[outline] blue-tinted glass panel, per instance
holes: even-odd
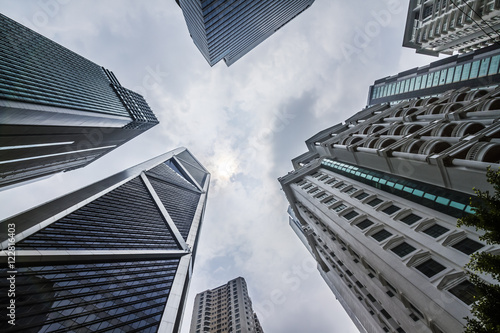
[[[488,74],[488,70],[491,58],[486,58],[481,60],[481,63],[478,76],[481,77],[485,76]]]
[[[440,76],[440,72],[438,71],[434,73],[434,78],[432,84],[433,87],[437,86],[439,83]]]
[[[447,69],[443,69],[440,74],[439,85],[441,85],[445,84],[447,72]]]
[[[54,250],[96,250],[165,249],[180,249],[176,240],[146,187],[140,178],[135,178],[53,223],[16,244],[19,249]]]
[[[492,75],[497,74],[500,61],[500,55],[496,55],[491,58],[491,63],[488,71],[488,75]]]
[[[423,76],[417,76],[415,79],[415,90],[419,90],[420,88],[422,77]]]
[[[426,87],[428,74],[424,74],[426,75],[421,76],[421,89],[427,88]]]
[[[447,77],[446,78],[446,82],[444,83],[448,84],[452,82],[455,69],[455,67],[452,67],[448,69]]]
[[[471,63],[467,63],[463,65],[463,68],[461,77],[461,81],[468,80],[469,78],[471,66]]]
[[[463,65],[459,65],[455,67],[455,72],[453,80],[453,83],[458,82],[460,81],[462,72]]]
[[[434,77],[434,73],[429,73],[427,79],[426,88],[430,88],[432,85]]]
[[[476,78],[478,75],[479,68],[480,64],[480,60],[478,60],[473,62],[471,68],[469,78],[470,79]]]
[[[87,332],[103,330],[126,332],[137,330],[141,332],[157,331],[180,259],[145,260],[139,261],[126,261],[72,264],[55,264],[42,266],[18,267],[16,279],[16,315],[16,332],[45,332],[57,329],[61,332]]]

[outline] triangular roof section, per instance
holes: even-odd
[[[133,250],[139,249],[158,250],[177,250],[181,249],[168,225],[143,182],[137,177],[96,199],[23,240],[17,244],[18,248],[24,250],[34,249],[39,250]]]
[[[197,186],[191,182],[190,178],[178,167],[173,159],[170,159],[165,162],[160,164],[154,168],[148,171],[146,171],[146,175],[153,177],[189,190],[201,193]]]
[[[191,176],[198,184],[200,188],[203,188],[208,172],[194,157],[187,149],[175,156],[175,160],[179,161],[182,166]]]

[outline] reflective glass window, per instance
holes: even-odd
[[[380,242],[386,239],[391,236],[392,236],[392,233],[384,229],[370,236],[373,238],[379,242]]]
[[[478,75],[479,68],[480,64],[480,60],[476,60],[478,61],[474,61],[471,66],[469,78],[470,79],[476,78]]]
[[[449,68],[447,73],[446,82],[444,83],[448,84],[452,82],[454,73],[455,67],[451,67],[452,68]]]
[[[470,73],[471,63],[468,63],[464,64],[461,77],[461,81],[468,80],[469,78]]]
[[[418,90],[419,90],[421,85],[422,76],[417,76],[415,79],[415,88],[413,89]]]
[[[421,89],[422,89],[426,88],[427,80],[427,78],[428,74],[424,74],[426,75],[421,76]]]
[[[483,60],[482,58],[481,63],[478,76],[481,77],[486,76],[488,73],[488,69],[490,62],[491,58],[489,57],[484,59]]]
[[[403,257],[416,250],[416,248],[405,242],[403,242],[390,250],[400,257]]]
[[[421,272],[429,278],[437,274],[445,269],[445,266],[432,259],[430,259],[425,262],[415,267],[415,268]]]
[[[488,72],[488,75],[492,75],[497,74],[500,61],[500,55],[496,55],[491,58],[491,61]]]
[[[438,71],[434,73],[434,78],[432,84],[433,87],[438,86],[440,77],[440,72]]]
[[[441,85],[445,84],[447,72],[447,69],[443,69],[440,74],[439,85]]]
[[[476,301],[477,293],[475,287],[472,283],[467,280],[466,280],[454,287],[449,289],[449,292],[466,304],[470,305]]]
[[[423,232],[428,235],[434,238],[436,238],[440,236],[449,231],[449,229],[442,226],[438,224],[434,224],[434,225],[424,230]]]
[[[459,65],[455,67],[455,72],[453,80],[453,83],[458,82],[459,82],[461,77],[463,65]]]
[[[469,238],[466,238],[461,241],[451,246],[454,248],[468,255],[469,255],[475,252],[483,247],[484,245]]]
[[[430,88],[432,85],[434,77],[434,73],[429,73],[427,79],[426,88]]]

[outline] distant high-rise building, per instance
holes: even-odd
[[[498,85],[500,81],[500,46],[496,44],[491,46],[464,54],[451,56],[422,67],[411,69],[392,76],[377,80],[369,89],[368,104],[369,106],[381,103],[396,103],[418,97],[429,97],[441,94],[451,89],[458,89],[463,87],[476,88],[484,88]]]
[[[14,21],[0,13],[0,118],[0,187],[12,185],[84,166],[159,123],[142,96],[121,86],[113,73]]]
[[[3,264],[0,269],[1,275],[13,278],[9,285],[4,278],[1,284],[3,317],[0,326],[2,332],[174,332],[179,332],[189,282],[205,207],[210,176],[206,169],[185,148],[179,148],[71,193],[0,222],[0,229]],[[14,326],[9,321],[13,319],[4,314],[13,312],[7,308],[12,302],[15,308]]]
[[[308,151],[293,160],[294,171],[279,179],[289,203],[290,224],[316,259],[321,274],[361,332],[462,332],[466,316],[471,316],[470,306],[474,301],[475,289],[469,281],[464,266],[470,261],[470,255],[478,250],[495,253],[500,250],[499,246],[486,244],[480,240],[481,233],[473,228],[456,228],[457,217],[471,213],[470,197],[474,196],[473,187],[492,191],[492,187],[486,180],[486,167],[500,169],[500,87],[485,89],[462,88],[448,91],[438,96],[406,101],[393,105],[381,104],[362,110],[352,117],[315,135],[306,141]]]
[[[282,27],[313,4],[314,0],[300,0],[288,1],[272,0],[250,1],[224,0],[211,0],[207,1],[195,0],[176,0],[182,10],[191,36],[195,44],[211,66],[224,59],[227,66],[231,65]]]
[[[416,52],[431,55],[464,53],[496,43],[500,42],[500,2],[493,0],[462,0],[436,1],[410,0],[403,42],[403,46],[416,49]]]
[[[246,333],[264,333],[257,316],[253,311],[251,299],[248,294],[247,286],[244,278],[238,277],[219,287],[205,291],[196,295],[191,323],[190,333],[213,332],[211,333],[223,332]]]

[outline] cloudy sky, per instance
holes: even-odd
[[[319,131],[344,120],[365,106],[369,85],[377,79],[436,60],[401,47],[408,1],[398,0],[317,0],[310,8],[229,68],[222,62],[211,68],[192,42],[180,9],[173,0],[111,0],[91,1],[69,0],[0,0],[0,12],[115,73],[122,85],[143,95],[159,119],[159,125],[87,167],[0,193],[2,219],[180,146],[187,147],[213,174],[209,199],[184,318],[183,332],[188,332],[195,293],[218,286],[240,275],[247,280],[251,297],[266,333],[313,332],[358,332],[319,275],[309,254],[288,225],[287,204],[277,179],[292,169],[290,160],[305,151],[305,140]]]

